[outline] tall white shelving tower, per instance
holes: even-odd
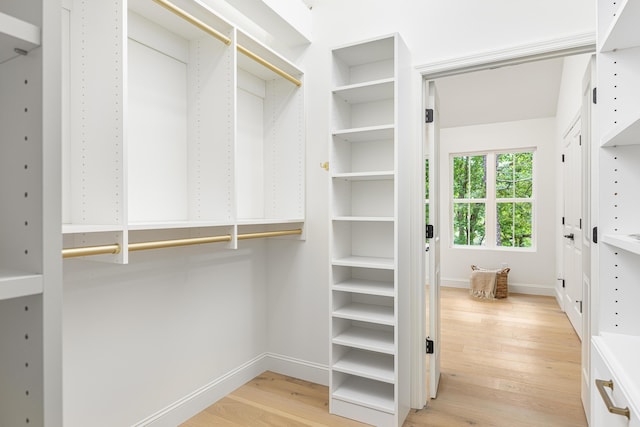
[[[633,0],[598,0],[597,83],[598,118],[600,147],[598,156],[599,218],[598,228],[599,240],[599,288],[595,296],[591,366],[591,426],[639,426],[640,378],[637,356],[640,352],[640,316],[637,306],[640,296],[640,200],[637,193],[640,186],[640,76],[640,32],[636,29],[640,18],[640,3]]]
[[[33,0],[6,0],[0,6],[0,201],[0,325],[0,426],[62,426],[61,383],[61,268],[60,245],[60,185],[59,166],[60,128],[59,105],[60,101],[59,38],[60,5],[53,1]]]
[[[409,411],[409,233],[409,215],[408,204],[411,142],[409,132],[409,54],[399,34],[395,34],[333,49],[332,125],[330,166],[331,176],[331,250],[330,299],[331,303],[330,412],[380,426],[400,426]]]

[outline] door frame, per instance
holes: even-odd
[[[425,86],[429,81],[442,77],[499,67],[577,54],[596,52],[596,36],[594,31],[532,43],[525,43],[504,49],[483,52],[426,63],[415,67],[417,74],[415,86],[419,91],[421,99],[419,119],[415,131],[420,139],[421,154],[416,156],[423,165],[414,169],[414,182],[422,188],[424,188],[424,155],[425,138],[423,113],[428,101],[424,98]],[[425,341],[426,333],[425,321],[427,310],[425,303],[424,268],[424,255],[411,270],[412,275],[411,279],[412,287],[411,320],[412,327],[411,336],[411,408],[421,409],[427,404],[428,398],[426,391],[426,363],[425,359],[426,345]],[[412,234],[424,236],[424,209],[420,218],[412,218]]]

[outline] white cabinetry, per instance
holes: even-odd
[[[631,422],[624,416],[608,414],[594,380],[614,380],[613,403],[624,406],[640,401],[640,375],[636,358],[640,351],[640,317],[637,307],[640,296],[640,240],[634,236],[640,232],[640,199],[637,194],[640,183],[640,54],[640,39],[636,26],[640,19],[640,8],[638,2],[631,0],[620,1],[598,0],[598,85],[597,89],[598,121],[600,137],[598,185],[599,189],[599,283],[594,316],[597,320],[592,349],[593,357],[591,377],[591,424],[595,426],[626,425],[637,425],[637,408],[631,407]]]
[[[301,227],[304,220],[304,134],[302,72],[285,59],[219,17],[200,2],[191,0],[123,0],[111,2],[88,2],[72,0],[64,14],[66,21],[64,46],[68,46],[64,78],[68,96],[64,111],[67,133],[64,138],[63,223],[66,248],[116,244],[121,248],[115,254],[101,255],[103,260],[126,263],[136,243],[161,239],[188,239],[211,236],[227,237],[227,248],[237,248],[239,227],[253,226],[250,231],[269,231]]]
[[[51,14],[46,2],[37,0],[7,0],[0,5],[0,201],[0,324],[0,426],[61,426],[60,378],[61,330],[60,304],[61,286],[59,178],[59,115],[59,75],[56,68],[60,61],[54,34],[58,31],[59,14]]]
[[[408,346],[404,344],[404,333],[408,331],[408,300],[409,284],[406,279],[408,256],[403,256],[402,248],[408,246],[408,204],[402,204],[409,162],[404,169],[399,166],[411,147],[404,120],[406,116],[409,55],[399,35],[392,35],[339,48],[333,49],[333,73],[331,159],[331,284],[331,350],[330,409],[332,413],[381,426],[400,426],[408,413],[408,382],[404,367],[408,367]]]

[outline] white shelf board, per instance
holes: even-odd
[[[281,224],[302,223],[306,220],[300,216],[295,218],[241,218],[237,219],[237,225],[260,225]]]
[[[393,99],[394,95],[394,78],[388,78],[369,82],[361,83],[338,87],[333,90],[334,95],[338,96],[343,100],[350,104],[358,104],[389,99]]]
[[[124,231],[124,227],[120,225],[106,224],[62,224],[62,233],[65,234],[97,233],[102,232],[120,232]]]
[[[381,140],[393,139],[394,135],[395,127],[392,123],[391,124],[383,125],[366,127],[352,128],[340,130],[336,130],[332,132],[333,136],[337,137],[346,142],[380,141]]]
[[[332,339],[333,344],[335,344],[372,351],[389,354],[395,354],[394,336],[392,331],[381,330],[354,326],[339,334]]]
[[[361,172],[339,173],[332,174],[332,178],[338,179],[342,179],[352,181],[384,180],[393,180],[395,176],[394,171],[372,171],[368,172]]]
[[[613,372],[617,374],[618,379],[621,383],[620,386],[627,391],[631,402],[636,402],[640,401],[640,365],[638,362],[638,354],[640,354],[640,336],[636,336],[610,333],[603,333],[599,336],[592,337],[594,345],[598,347],[604,358],[608,361]]]
[[[394,37],[385,36],[385,37],[373,39],[368,41],[336,48],[333,51],[334,56],[339,59],[348,66],[356,66],[369,63],[387,60],[394,58]]]
[[[332,289],[338,291],[357,293],[364,294],[394,297],[395,293],[393,282],[387,282],[358,279],[349,279],[333,285]]]
[[[368,257],[358,256],[349,256],[332,260],[332,265],[341,266],[346,266],[368,268],[374,268],[392,270],[396,267],[395,266],[393,258]]]
[[[629,118],[618,125],[602,136],[601,146],[606,147],[606,146],[629,145],[640,145],[640,111],[633,116]]]
[[[620,235],[604,234],[601,239],[602,242],[633,253],[640,255],[640,240],[634,238],[627,235]]]
[[[393,393],[394,389],[393,385],[357,377],[350,377],[335,390],[332,394],[333,398],[356,404],[377,410],[389,413],[394,413],[395,402]]]
[[[340,318],[366,322],[392,326],[395,324],[394,311],[393,306],[385,306],[370,304],[356,303],[352,303],[339,308],[333,311],[332,316],[335,318]]]
[[[611,51],[615,49],[622,49],[640,45],[640,31],[638,31],[638,23],[640,19],[640,3],[636,0],[622,0],[618,10],[609,27],[599,43],[601,52]]]
[[[43,293],[43,277],[39,274],[31,274],[20,272],[5,270],[0,270],[0,300],[8,299],[32,295]]]
[[[6,14],[0,12],[0,63],[19,55],[13,50],[17,48],[28,52],[41,44],[41,32],[39,27]]]
[[[393,222],[395,218],[391,217],[386,217],[354,216],[337,216],[332,219],[335,221],[361,222]]]
[[[333,370],[349,374],[363,377],[378,381],[389,383],[394,383],[395,379],[394,370],[394,363],[393,356],[391,355],[353,349],[349,351],[333,365]]]
[[[169,221],[163,222],[133,222],[128,225],[128,229],[131,231],[153,230],[174,229],[204,228],[207,227],[230,226],[230,222],[214,221]]]

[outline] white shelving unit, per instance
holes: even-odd
[[[401,426],[408,412],[409,380],[402,367],[409,365],[408,346],[401,343],[408,329],[408,290],[406,257],[401,256],[400,248],[408,242],[406,228],[408,212],[404,208],[402,186],[406,176],[399,165],[407,149],[404,122],[407,95],[404,84],[409,62],[408,54],[399,35],[395,34],[333,49],[333,128],[331,138],[331,275],[331,349],[330,412],[380,426]]]
[[[68,46],[63,76],[68,97],[63,121],[68,129],[63,154],[63,225],[66,248],[120,244],[120,253],[91,257],[101,261],[128,263],[128,245],[144,237],[153,240],[169,235],[178,238],[200,237],[211,231],[233,235],[227,247],[235,249],[240,226],[253,226],[252,231],[302,227],[305,215],[305,166],[303,74],[296,66],[216,15],[203,3],[191,0],[172,0],[169,6],[149,0],[126,0],[118,2],[88,2],[73,0],[64,12],[66,25],[63,46]],[[294,83],[272,69],[280,69],[294,78]]]
[[[599,191],[599,216],[598,233],[601,237],[598,247],[599,282],[595,314],[597,323],[592,340],[591,399],[591,426],[620,425],[637,426],[640,396],[640,377],[635,357],[640,351],[640,319],[636,305],[640,298],[640,241],[632,235],[640,233],[640,202],[636,194],[640,184],[640,107],[640,37],[635,25],[640,21],[640,5],[634,1],[612,1],[598,0],[598,50],[597,54],[598,76],[598,125],[600,137],[598,185]],[[598,380],[614,380],[613,390],[605,390],[616,406],[628,406],[631,412],[630,419],[624,416],[609,413],[594,382]]]
[[[59,109],[59,84],[56,71],[59,59],[53,34],[59,30],[59,15],[51,14],[50,4],[38,0],[6,0],[0,6],[0,150],[0,304],[0,426],[53,426],[62,424],[60,396],[62,392],[59,371],[61,344],[61,325],[59,297],[61,293],[59,234],[59,177],[49,166],[59,152],[60,140],[56,133],[56,113]],[[51,227],[51,218],[58,223],[57,229]],[[45,26],[47,38],[42,37]]]

